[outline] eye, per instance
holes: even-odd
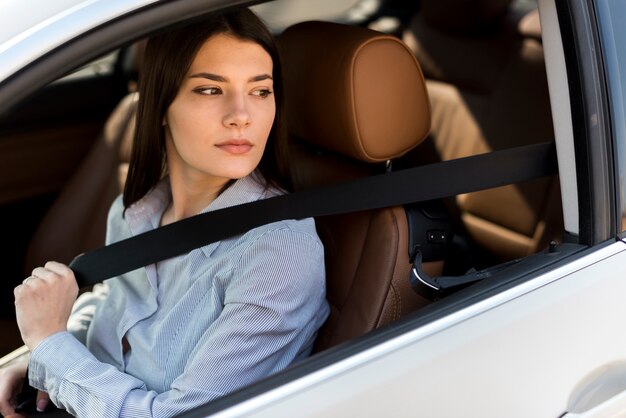
[[[272,94],[272,91],[268,89],[260,89],[252,91],[252,94],[258,96],[262,98],[266,98]]]
[[[206,95],[215,95],[222,94],[222,90],[220,88],[216,87],[199,87],[192,90],[196,93]]]

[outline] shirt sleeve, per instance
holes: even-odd
[[[138,379],[96,359],[87,349],[68,333],[55,334],[42,342],[32,353],[29,370],[29,377],[34,387],[49,392],[54,403],[81,417],[169,417],[206,403],[254,381],[283,369],[295,360],[309,354],[317,330],[328,314],[325,292],[323,249],[317,237],[287,228],[268,231],[251,243],[243,253],[232,275],[232,279],[225,291],[224,307],[222,313],[206,330],[197,344],[182,374],[173,381],[169,390],[162,393],[147,390],[145,384]]]
[[[81,294],[75,302],[67,324],[67,331],[71,334],[84,345],[86,345],[87,331],[93,319],[96,310],[98,306],[108,295],[108,286],[105,284],[96,284],[91,291]]]

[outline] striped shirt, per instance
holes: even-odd
[[[169,417],[206,403],[254,381],[283,369],[293,362],[309,355],[318,329],[327,317],[329,309],[325,297],[325,280],[323,250],[312,219],[281,221],[256,228],[242,235],[201,247],[185,255],[162,261],[108,280],[77,300],[66,332],[57,333],[47,338],[32,351],[29,366],[30,385],[48,392],[54,404],[81,418],[98,417]],[[120,197],[115,201],[109,213],[107,239],[110,243],[156,228],[171,197],[168,180],[164,180],[147,195],[127,210],[124,216]],[[277,192],[263,188],[251,175],[234,183],[203,211],[210,211],[269,197]],[[124,354],[121,342],[124,335],[131,348]]]

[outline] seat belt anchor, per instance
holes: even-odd
[[[438,300],[450,294],[460,290],[489,276],[492,272],[487,272],[473,271],[462,276],[448,276],[430,277],[422,268],[422,252],[416,248],[412,255],[413,262],[409,278],[410,285],[415,292],[421,296],[429,300],[434,301]]]

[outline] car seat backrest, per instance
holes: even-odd
[[[420,68],[412,52],[396,38],[358,27],[322,22],[305,22],[288,28],[279,38],[285,76],[289,131],[294,149],[293,164],[295,185],[298,190],[365,176],[385,162],[402,155],[416,146],[426,137],[430,126],[429,104]],[[331,306],[330,317],[320,332],[316,346],[318,351],[365,333],[413,311],[428,303],[410,289],[408,279],[410,271],[407,218],[403,207],[317,218],[316,225],[325,247],[327,282],[327,297]],[[425,264],[424,268],[434,275],[441,274],[442,265],[440,261]]]
[[[50,260],[68,263],[79,254],[100,247],[104,245],[106,222],[109,207],[117,195],[122,191],[126,176],[134,130],[134,120],[138,94],[132,92],[120,102],[109,117],[98,139],[45,215],[31,239],[25,258],[25,274],[30,274],[32,269]]]
[[[98,138],[81,163],[44,216],[31,239],[25,256],[24,273],[29,274],[36,267],[49,260],[68,263],[79,254],[103,246],[105,242],[106,221],[109,208],[116,196],[122,192],[126,179],[135,125],[135,115],[138,98],[136,91],[138,74],[141,69],[147,39],[141,39],[124,50],[124,71],[127,73],[130,93],[123,98],[109,116]]]
[[[537,12],[517,13],[509,9],[509,0],[454,1],[448,0],[425,0],[403,38],[413,50],[425,71],[433,116],[431,136],[440,159],[447,160],[522,145],[554,140],[553,129],[539,22]],[[458,211],[464,227],[472,240],[500,259],[511,259],[525,256],[541,250],[551,240],[560,238],[562,220],[558,177],[549,178],[463,195],[457,198]]]

